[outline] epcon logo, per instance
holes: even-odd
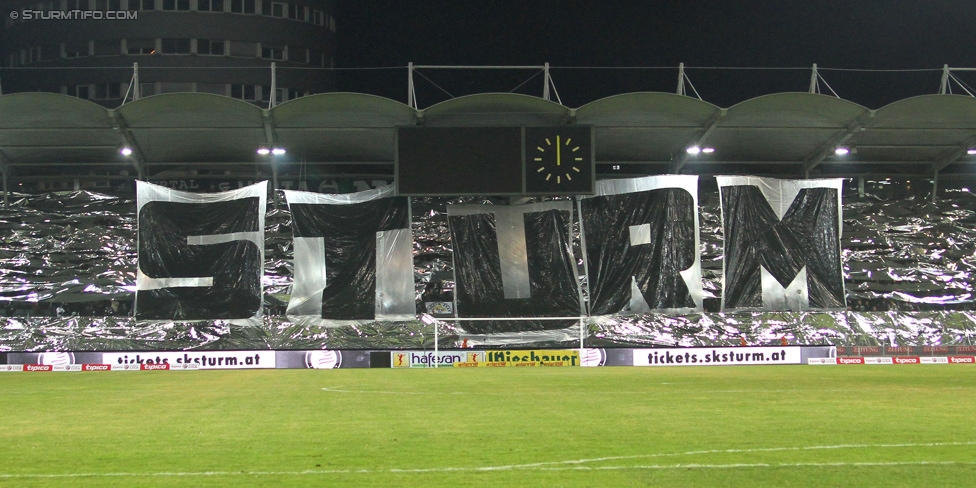
[[[838,358],[837,361],[838,364],[864,364],[864,357],[853,357],[851,358]]]
[[[970,363],[968,364],[976,363],[976,357],[970,356],[949,356],[949,362],[952,363],[957,364]]]

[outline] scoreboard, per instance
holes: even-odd
[[[493,195],[566,195],[595,193],[593,126],[574,126],[534,127],[438,127],[400,126],[396,132],[395,178],[398,194],[412,196]]]

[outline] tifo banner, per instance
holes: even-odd
[[[697,208],[698,176],[673,175],[630,179],[616,179],[597,181],[597,196],[582,198],[579,203],[583,244],[590,299],[590,315],[635,314],[651,312],[686,312],[701,311],[703,293],[699,246],[699,229]]]
[[[284,191],[292,215],[294,236],[294,283],[287,311],[288,315],[305,317],[320,325],[345,325],[359,321],[410,320],[416,318],[409,202],[406,197],[393,197],[393,186],[351,194],[331,195],[294,191]]]
[[[535,204],[513,206],[491,205],[451,205],[447,207],[453,247],[456,310],[459,317],[471,318],[510,317],[577,317],[581,315],[581,295],[576,264],[572,254],[571,226],[573,209],[571,201],[554,201]],[[566,328],[565,321],[500,321],[492,323],[473,321],[462,324],[466,333],[516,332],[526,330]]]
[[[267,181],[234,191],[210,194],[187,193],[137,180],[138,263],[134,314],[137,320],[185,320],[258,319],[262,312],[263,296],[262,277],[264,273],[264,229],[267,193]]]
[[[782,180],[753,177],[717,177],[720,194],[724,235],[723,287],[722,310],[783,310],[842,309],[846,306],[840,242],[842,227],[841,203],[842,179],[810,180]]]
[[[633,366],[718,366],[741,365],[770,365],[801,364],[801,346],[793,346],[773,347],[767,346],[751,347],[684,348],[634,349]]]

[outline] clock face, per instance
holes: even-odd
[[[538,173],[543,174],[545,181],[552,182],[554,178],[555,184],[570,183],[574,175],[579,177],[584,159],[583,155],[580,151],[581,147],[578,143],[574,143],[571,137],[567,135],[561,135],[557,133],[553,138],[546,137],[543,144],[536,146],[533,160],[534,164],[530,166]]]
[[[572,194],[593,193],[592,149],[592,129],[588,126],[572,126],[568,127],[526,127],[525,159],[526,193],[557,193]]]

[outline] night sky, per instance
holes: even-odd
[[[678,78],[676,66],[684,61],[692,84],[704,100],[725,107],[762,94],[809,90],[811,64],[817,63],[826,82],[842,97],[874,109],[901,98],[938,92],[942,66],[976,67],[976,4],[971,0],[887,0],[799,1],[795,0],[594,2],[542,0],[446,1],[339,0],[337,7],[339,89],[380,95],[406,102],[408,61],[420,65],[540,65],[549,61],[555,86],[564,105],[575,107],[612,94],[636,91],[675,91]],[[415,82],[421,109],[448,98],[472,93],[513,91],[541,96],[543,80],[533,71],[420,70]],[[705,69],[701,67],[800,68],[792,70],[751,70]],[[970,86],[976,86],[976,71],[957,75]],[[842,71],[838,70],[932,70],[908,72]],[[606,69],[638,66],[644,69]]]

